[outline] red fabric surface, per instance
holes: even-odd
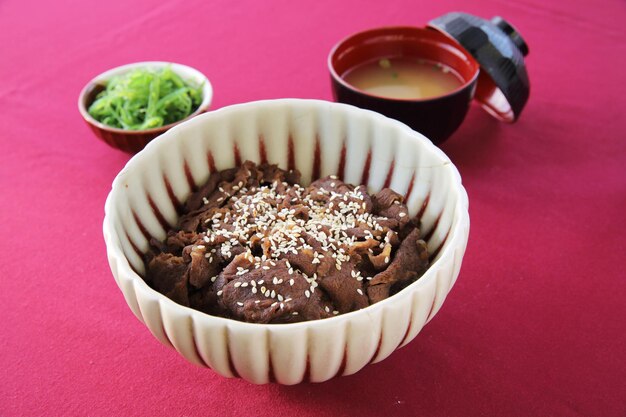
[[[175,415],[338,416],[626,416],[626,255],[626,138],[625,111],[626,3],[622,0],[598,2],[572,0],[504,2],[500,0],[454,1],[251,1],[63,1],[5,0],[0,3],[0,282],[0,416],[52,415],[135,416]],[[460,170],[469,193],[472,225],[469,245],[459,279],[439,314],[410,345],[355,375],[320,384],[254,386],[240,380],[230,380],[187,363],[177,353],[160,345],[128,309],[107,265],[101,229],[104,202],[112,180],[129,157],[100,143],[82,122],[76,106],[78,92],[91,77],[116,65],[143,60],[169,60],[190,65],[206,73],[215,86],[214,108],[257,99],[288,97],[331,99],[325,56],[336,41],[357,30],[389,24],[421,25],[431,18],[456,9],[487,17],[502,15],[518,27],[531,47],[527,60],[532,86],[531,98],[518,124],[500,124],[474,105],[461,129],[443,147]]]

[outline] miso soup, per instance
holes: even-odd
[[[398,57],[369,62],[356,67],[345,74],[343,78],[349,84],[367,93],[388,98],[405,99],[425,99],[445,95],[460,87],[463,83],[462,78],[449,67],[441,63],[421,59],[406,57]]]

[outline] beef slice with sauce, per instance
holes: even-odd
[[[419,229],[414,229],[401,244],[389,266],[383,271],[375,275],[370,282],[367,293],[372,304],[389,297],[392,286],[399,284],[405,284],[416,280],[426,269],[428,265],[428,255],[426,243],[419,238]]]
[[[403,228],[410,220],[407,208],[402,204],[403,200],[403,196],[390,189],[386,188],[372,196],[373,210],[372,210],[378,218],[376,219],[381,227],[396,230]]]
[[[364,277],[358,281],[357,266],[361,259],[353,259],[353,258],[361,258],[355,255],[349,263],[343,263],[340,269],[332,268],[327,275],[318,278],[319,285],[328,295],[339,312],[344,313],[360,309],[369,306],[369,301],[363,286],[364,282]]]
[[[211,278],[218,276],[221,270],[220,263],[217,256],[213,256],[209,253],[209,258],[205,257],[206,251],[205,249],[200,249],[196,246],[191,249],[190,254],[190,261],[188,273],[189,275],[189,284],[197,288],[201,288],[208,284]]]
[[[152,285],[154,289],[176,302],[189,307],[188,290],[188,264],[180,257],[167,253],[160,253],[152,258],[147,265],[147,281]]]
[[[218,299],[220,304],[232,317],[244,321],[262,323],[284,323],[318,319],[328,317],[332,314],[332,305],[322,300],[320,291],[311,291],[309,282],[299,273],[288,267],[285,260],[262,262],[259,268],[255,269],[250,257],[243,254],[235,258],[231,264],[225,269],[216,282],[216,287],[222,292]]]

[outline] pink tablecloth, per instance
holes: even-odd
[[[626,4],[623,0],[590,1],[572,0],[503,2],[495,0],[418,2],[414,0],[369,2],[320,0],[316,1],[63,1],[5,0],[0,3],[0,284],[0,416],[64,415],[117,416],[193,415],[320,416],[626,416],[626,135],[625,112]],[[326,65],[327,52],[337,40],[356,30],[389,24],[421,25],[430,19],[451,10],[463,10],[487,17],[500,14],[517,26],[531,47],[527,62],[532,83],[531,100],[517,125],[499,124],[475,106],[459,132],[443,147],[460,170],[469,193],[472,228],[468,250],[459,280],[438,315],[411,344],[357,374],[320,384],[254,386],[240,380],[229,380],[191,364],[158,343],[128,309],[108,269],[101,229],[104,202],[112,180],[129,157],[98,142],[79,117],[76,105],[79,90],[92,76],[115,65],[144,60],[168,60],[188,64],[206,73],[215,85],[214,108],[255,99],[286,97],[331,98]]]

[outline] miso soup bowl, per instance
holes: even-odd
[[[441,143],[450,137],[463,122],[473,98],[480,69],[479,64],[467,51],[450,38],[434,30],[416,27],[384,27],[356,33],[340,41],[331,51],[328,58],[333,94],[336,101],[376,111],[392,118],[402,121],[415,130],[423,134],[436,144]],[[400,99],[378,96],[361,90],[345,81],[344,75],[357,67],[373,61],[399,57],[427,60],[443,64],[451,68],[462,81],[462,86],[448,93],[437,97],[422,99]]]
[[[399,122],[376,113],[343,104],[313,100],[283,99],[234,105],[198,116],[171,129],[150,143],[128,162],[115,179],[105,205],[104,234],[111,271],[132,312],[161,343],[174,349],[190,362],[208,368],[226,377],[239,377],[258,384],[267,383],[296,384],[304,381],[321,382],[337,376],[353,374],[369,364],[380,361],[411,341],[439,310],[458,276],[469,233],[468,199],[457,170],[445,154],[423,136]],[[301,171],[304,185],[321,176],[334,174],[351,183],[366,184],[371,193],[388,186],[405,196],[410,215],[419,216],[431,256],[431,265],[422,277],[395,295],[364,309],[326,319],[289,324],[253,324],[213,316],[179,305],[151,288],[141,279],[145,271],[142,255],[148,250],[150,238],[164,239],[167,228],[177,222],[180,204],[215,171],[237,166],[246,160],[278,164],[283,169],[295,168]]]

